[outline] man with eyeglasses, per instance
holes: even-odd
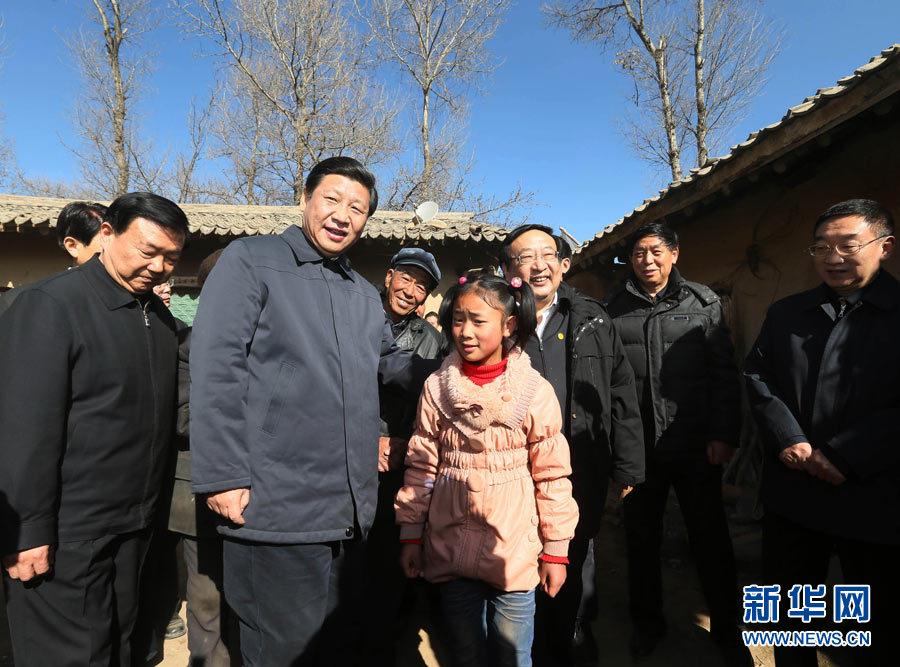
[[[635,658],[649,658],[666,633],[660,558],[664,516],[670,488],[675,488],[710,617],[710,636],[731,665],[753,665],[753,660],[739,633],[740,609],[735,562],[722,499],[722,466],[730,459],[740,436],[740,384],[733,348],[719,296],[707,286],[683,279],[676,267],[680,249],[676,231],[657,221],[638,228],[627,240],[632,275],[609,294],[607,306],[625,346],[635,376],[641,410],[647,466],[646,479],[623,501],[628,554],[628,580],[633,631],[630,648]]]
[[[872,648],[852,650],[860,664],[883,665],[897,663],[891,654],[894,607],[900,593],[896,568],[900,558],[900,448],[896,439],[900,418],[900,283],[881,268],[895,248],[893,216],[877,201],[858,199],[838,203],[824,212],[814,223],[814,241],[808,250],[822,285],[783,299],[771,307],[745,365],[748,395],[765,449],[761,495],[766,511],[763,529],[763,576],[767,584],[780,584],[782,628],[812,630],[816,625],[791,620],[787,614],[791,588],[798,584],[824,584],[831,556],[838,554],[845,584],[871,585],[870,623],[842,623],[841,630],[871,630]],[[816,648],[775,647],[776,665],[816,665]],[[837,601],[829,588],[826,596],[829,618]]]
[[[375,519],[367,541],[367,616],[364,634],[364,652],[367,666],[396,665],[398,643],[402,628],[398,620],[404,601],[412,586],[400,567],[400,546],[399,527],[395,522],[394,500],[403,483],[403,464],[409,439],[413,433],[417,400],[380,385],[379,394],[381,423],[380,428],[378,467],[378,497]],[[439,358],[443,347],[443,337],[435,328],[418,315],[417,311],[440,282],[441,273],[433,254],[419,248],[407,247],[394,254],[385,278],[382,305],[397,347],[427,359]]]
[[[553,386],[562,410],[565,435],[570,446],[573,494],[579,506],[580,519],[568,553],[570,575],[556,597],[537,596],[533,653],[535,667],[596,664],[598,651],[589,626],[598,614],[594,580],[592,541],[599,531],[610,476],[614,481],[621,498],[644,479],[644,451],[634,377],[621,341],[605,308],[597,301],[576,290],[561,280],[571,265],[571,251],[567,243],[547,226],[531,224],[518,227],[509,233],[501,246],[499,260],[506,278],[519,277],[533,288],[539,319],[536,335],[530,338],[525,348],[533,365]]]

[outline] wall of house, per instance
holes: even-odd
[[[70,263],[68,255],[58,247],[54,233],[43,234],[38,231],[31,230],[20,233],[0,233],[0,289],[31,283],[68,267]],[[492,265],[495,261],[497,244],[452,240],[442,243],[419,245],[435,255],[443,275],[442,282],[426,302],[426,311],[438,310],[444,292],[468,269]],[[226,246],[230,239],[222,237],[197,237],[192,239],[174,273],[175,282],[173,304],[173,311],[188,323],[192,322],[196,307],[197,290],[194,277],[202,260],[217,249]],[[396,241],[362,239],[351,251],[349,255],[355,269],[377,287],[381,287],[392,256],[406,244]]]
[[[755,340],[767,309],[775,300],[812,287],[820,282],[805,248],[812,242],[812,224],[821,212],[834,203],[851,198],[872,198],[889,206],[900,226],[900,190],[897,186],[897,176],[900,172],[900,152],[893,147],[900,146],[900,117],[893,113],[894,118],[879,124],[875,131],[853,133],[829,148],[827,158],[798,164],[781,176],[774,174],[735,196],[718,200],[716,204],[676,227],[680,237],[679,271],[688,279],[708,284],[731,297],[726,299],[738,354],[743,356]],[[604,278],[597,270],[574,275],[570,282],[587,293],[599,297],[616,281],[624,278],[628,267],[618,266],[611,271],[616,279]],[[900,248],[886,264],[887,271],[900,278],[900,253]]]

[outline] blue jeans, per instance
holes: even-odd
[[[460,667],[491,667],[495,666],[532,667],[531,650],[534,633],[535,590],[508,592],[501,591],[482,582],[469,579],[457,579],[440,585],[446,625],[453,642],[454,664]]]

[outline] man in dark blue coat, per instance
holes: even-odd
[[[237,240],[228,246],[206,282],[194,326],[191,355],[191,413],[192,483],[195,493],[207,495],[207,504],[223,517],[225,597],[240,619],[244,664],[269,667],[328,664],[351,665],[355,660],[363,567],[363,538],[373,521],[376,503],[379,418],[378,381],[418,392],[425,373],[414,373],[411,355],[397,348],[377,290],[353,270],[344,253],[356,242],[378,202],[374,176],[352,157],[324,159],[310,171],[304,188],[302,229],[294,225],[278,236],[260,236]]]
[[[763,574],[767,584],[780,585],[781,622],[791,628],[789,590],[795,585],[824,583],[832,554],[838,555],[845,583],[871,586],[869,621],[864,625],[842,622],[841,630],[870,630],[873,638],[871,649],[854,649],[858,664],[885,665],[897,663],[892,636],[900,587],[896,570],[900,557],[900,456],[896,433],[900,417],[900,283],[880,267],[896,246],[892,214],[873,200],[849,200],[830,207],[816,220],[810,253],[822,284],[811,290],[787,297],[771,307],[745,366],[748,395],[765,449],[761,494],[766,513],[763,529]],[[815,647],[775,647],[776,665],[817,665]],[[830,587],[823,598],[830,619],[838,602]],[[795,620],[792,629],[811,630],[811,625]],[[796,600],[807,607],[802,588]]]

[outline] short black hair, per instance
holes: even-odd
[[[643,225],[629,235],[626,243],[628,256],[631,256],[634,248],[638,242],[647,237],[654,236],[658,237],[664,244],[668,248],[673,251],[679,248],[679,241],[678,236],[674,229],[662,222],[652,222]]]
[[[537,230],[545,233],[554,240],[560,259],[571,258],[571,250],[568,245],[560,236],[554,235],[552,227],[544,225],[532,223],[518,226],[509,232],[503,241],[499,250],[498,258],[498,262],[501,267],[509,266],[513,260],[510,254],[510,248],[513,242],[520,236],[527,232]]]
[[[170,200],[158,195],[147,192],[132,192],[118,197],[111,203],[103,222],[110,224],[116,234],[124,233],[132,221],[137,218],[144,218],[151,221],[164,228],[183,235],[186,244],[189,237],[189,229],[187,217],[181,208]]]
[[[864,218],[866,223],[879,235],[885,236],[894,234],[894,219],[889,209],[878,201],[867,199],[851,199],[837,203],[830,207],[816,219],[813,230],[814,235],[821,224],[835,218],[850,216],[860,216]]]
[[[64,242],[65,237],[71,237],[88,246],[99,231],[107,212],[107,207],[101,204],[79,201],[70,203],[63,208],[56,219],[57,238],[60,248],[65,249]]]
[[[444,296],[440,309],[439,320],[443,334],[451,346],[455,344],[452,335],[454,306],[458,297],[466,293],[475,292],[488,304],[503,311],[505,318],[515,314],[517,320],[517,327],[515,333],[515,343],[524,350],[526,343],[537,327],[537,315],[534,294],[529,284],[522,282],[519,287],[514,287],[504,278],[490,271],[480,269],[467,272],[465,277],[451,287]]]
[[[434,311],[430,311],[426,313],[424,317],[426,319],[431,316],[438,317],[438,313]]]
[[[323,160],[316,164],[310,171],[305,182],[304,190],[308,198],[325,176],[333,174],[340,175],[360,183],[369,190],[369,205],[368,218],[377,210],[378,200],[378,195],[375,176],[356,159],[345,156],[335,156]]]
[[[201,261],[196,276],[199,288],[202,288],[211,272],[224,250],[224,248],[220,248],[210,254]]]

